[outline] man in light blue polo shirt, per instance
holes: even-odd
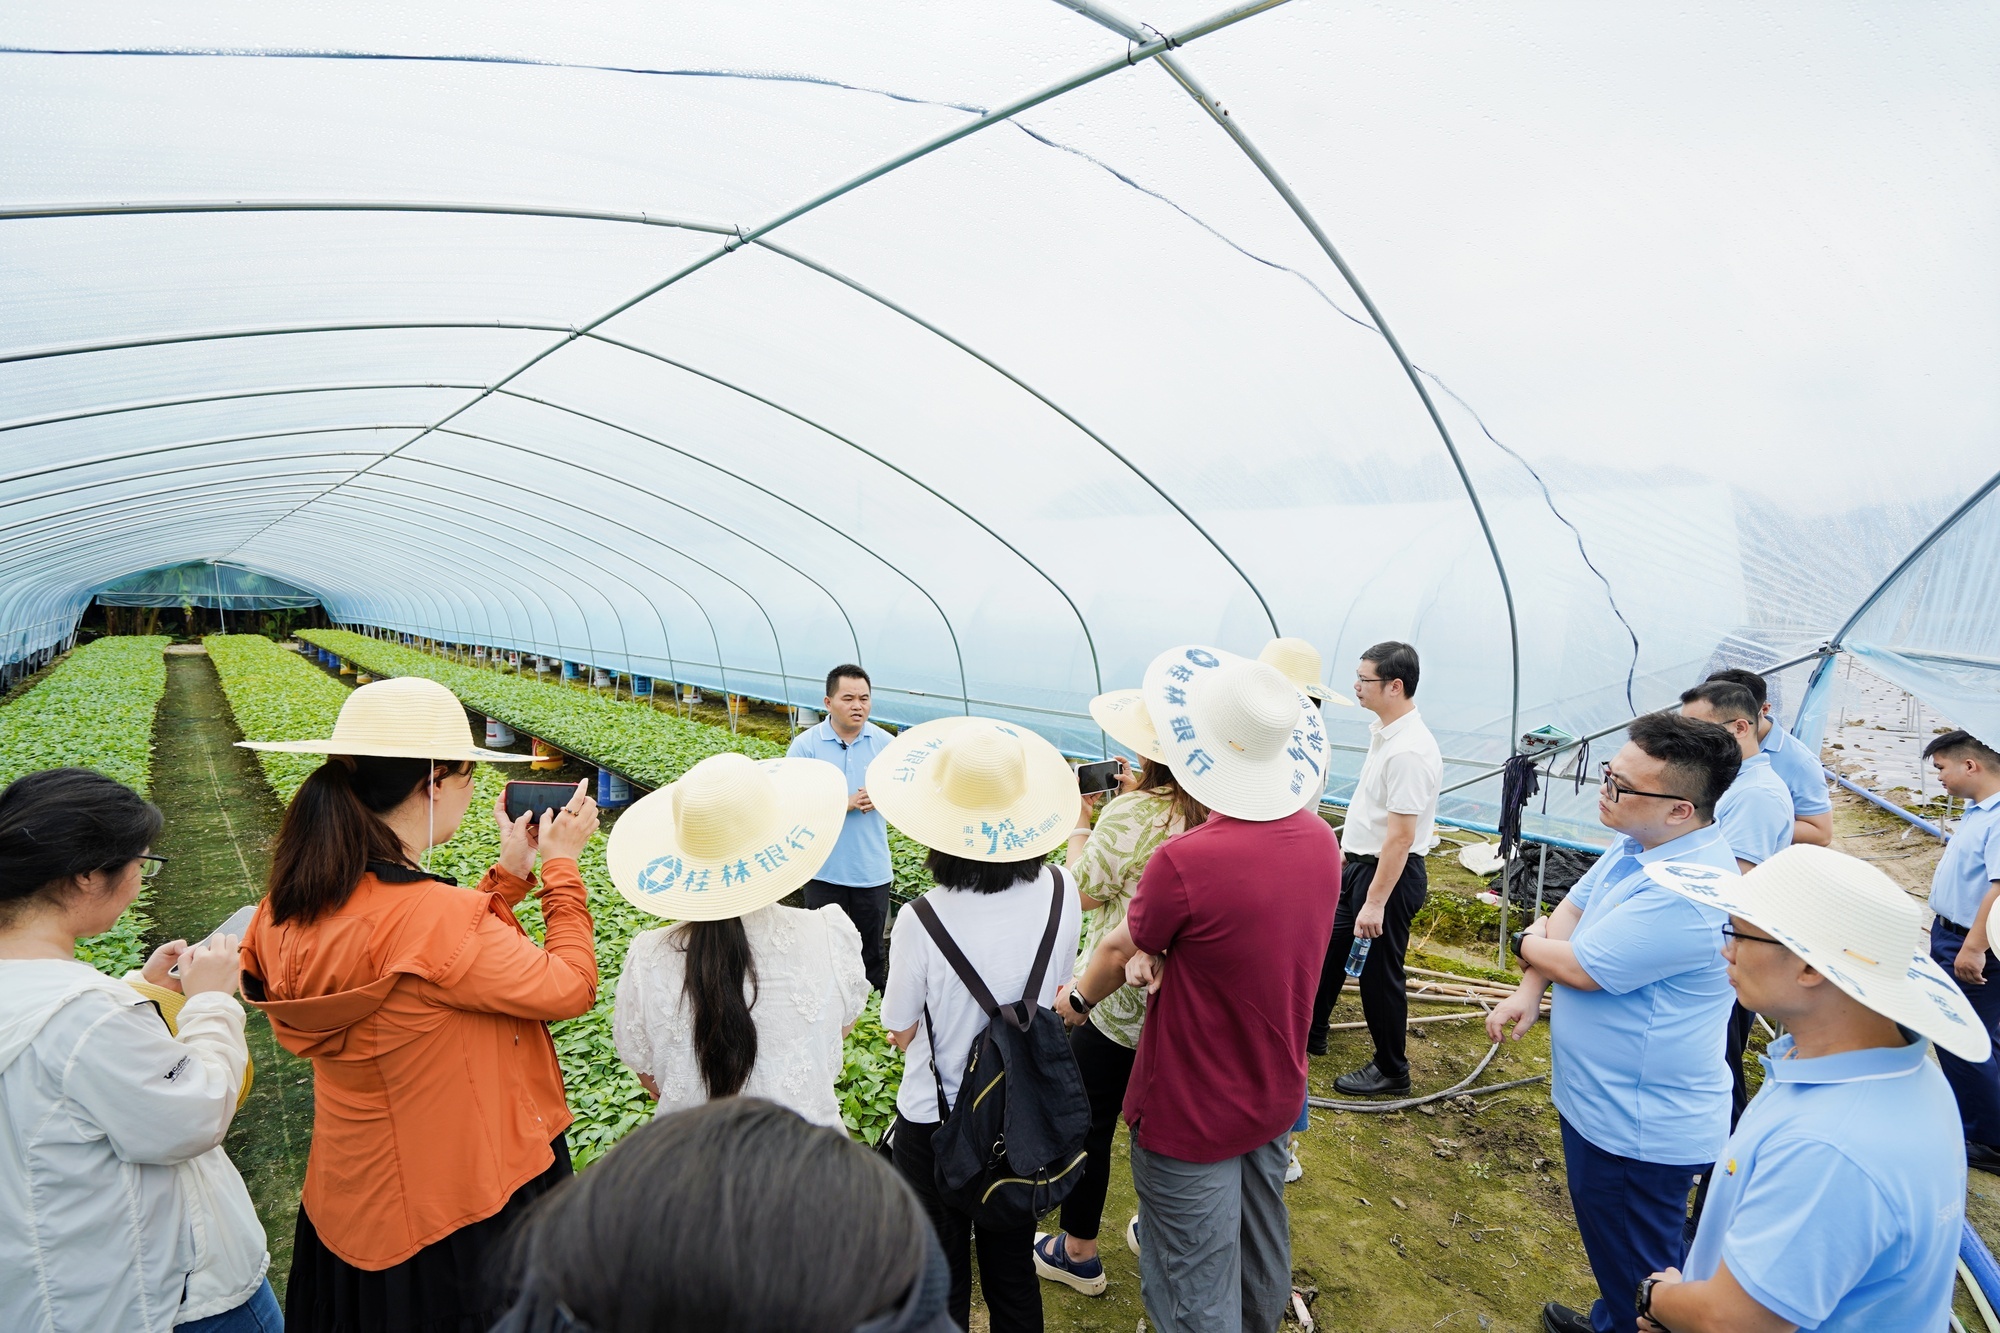
[[[1756,730],[1762,712],[1754,694],[1737,682],[1711,679],[1681,695],[1681,715],[1715,723],[1732,732],[1743,758],[1738,774],[1717,806],[1716,824],[1744,873],[1793,843],[1795,823],[1792,795],[1773,769],[1766,752],[1761,749]],[[1724,1059],[1732,1080],[1731,1126],[1733,1130],[1748,1101],[1743,1057],[1755,1015],[1738,1002],[1732,1006]]]
[[[1760,748],[1791,795],[1794,811],[1793,842],[1821,846],[1832,845],[1832,817],[1828,781],[1817,750],[1775,723],[1767,697],[1767,683],[1760,674],[1740,669],[1726,669],[1711,674],[1708,680],[1728,680],[1749,689],[1758,704],[1757,735]]]
[[[810,910],[834,903],[845,911],[861,936],[864,970],[871,985],[880,991],[886,981],[885,937],[889,896],[893,878],[885,818],[874,808],[865,786],[866,769],[874,757],[893,739],[888,732],[868,721],[872,706],[872,681],[859,665],[843,664],[829,672],[826,682],[826,719],[792,739],[787,757],[820,759],[840,767],[847,777],[850,794],[844,825],[834,851],[815,878],[804,886],[804,900]]]
[[[1635,1300],[1644,1333],[1759,1333],[1803,1327],[1833,1333],[1944,1329],[1949,1324],[1967,1177],[1952,1135],[1956,1115],[1944,1076],[1926,1057],[1932,1043],[1966,1061],[1987,1057],[1990,1045],[1969,1005],[1940,968],[1911,945],[1920,937],[1921,911],[1881,870],[1828,849],[1796,845],[1739,879],[1699,866],[1656,864],[1648,873],[1689,900],[1730,913],[1725,950],[1731,980],[1744,1005],[1781,1021],[1787,1033],[1768,1048],[1763,1085],[1721,1154],[1683,1274],[1671,1265],[1642,1283]]]
[[[1991,947],[1991,917],[2000,895],[2000,753],[1962,729],[1935,737],[1924,750],[1947,794],[1969,802],[1934,873],[1930,905],[1936,915],[1931,928],[1931,958],[1952,976],[1991,1037],[2000,1034],[2000,960]],[[1969,1165],[2000,1175],[2000,1061],[1990,1056],[1975,1065],[1942,1051],[1938,1060],[1958,1102]]]
[[[1544,1333],[1633,1333],[1637,1323],[1630,1294],[1649,1273],[1678,1264],[1683,1255],[1689,1191],[1728,1136],[1730,1082],[1722,1058],[1731,994],[1720,953],[1722,914],[1680,898],[1648,877],[1648,865],[1673,859],[1734,874],[1735,859],[1713,822],[1715,806],[1736,776],[1742,757],[1736,740],[1719,725],[1657,712],[1637,719],[1628,728],[1629,741],[1604,768],[1598,810],[1601,822],[1620,835],[1550,917],[1538,919],[1517,939],[1524,981],[1486,1020],[1491,1039],[1518,1038],[1532,1025],[1551,983],[1552,1093],[1560,1118],[1570,1196],[1600,1295],[1586,1315],[1552,1301],[1543,1308]]]

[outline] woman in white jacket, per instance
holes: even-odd
[[[162,817],[129,789],[88,770],[64,769],[27,775],[0,792],[0,1328],[36,1333],[233,1333],[282,1329],[282,1317],[266,1280],[265,1239],[240,1178],[220,1147],[235,1111],[247,1064],[243,1009],[235,998],[238,941],[229,937],[192,949],[164,946],[146,968],[155,983],[178,955],[184,995],[175,1037],[156,1007],[131,987],[74,960],[76,939],[104,931],[137,896]]]

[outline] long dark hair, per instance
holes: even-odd
[[[745,929],[739,917],[726,920],[684,923],[675,930],[675,940],[686,957],[684,995],[693,1015],[693,1037],[697,1062],[710,1098],[728,1097],[740,1092],[755,1064],[759,1037],[744,990],[746,982],[755,990],[756,972]]]
[[[1144,762],[1140,776],[1140,790],[1166,791],[1169,797],[1172,816],[1178,818],[1184,831],[1204,823],[1210,812],[1207,808],[1184,789],[1170,766],[1163,761],[1147,758]]]
[[[1046,858],[1046,854],[1011,862],[984,862],[958,857],[936,849],[928,849],[925,866],[938,886],[986,894],[1002,892],[1018,883],[1032,881],[1038,876]]]
[[[470,773],[471,762],[338,755],[329,757],[299,788],[287,809],[273,848],[268,890],[272,923],[296,920],[306,924],[344,905],[372,861],[411,865],[400,838],[380,817],[400,804],[428,780]]]
[[[652,1333],[656,1330],[700,1330],[704,1333],[841,1333],[896,1307],[923,1270],[931,1227],[914,1194],[889,1163],[837,1130],[811,1125],[791,1111],[760,1099],[735,1097],[663,1116],[633,1130],[597,1165],[538,1201],[510,1238],[504,1269],[520,1299],[509,1327],[544,1329],[583,1325],[598,1333]]]
[[[160,811],[124,785],[86,768],[63,768],[30,773],[0,791],[0,925],[9,924],[36,905],[60,906],[75,893],[75,878],[96,872],[120,870],[146,851],[164,823]]]

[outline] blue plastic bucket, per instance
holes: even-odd
[[[632,799],[631,785],[628,780],[604,768],[598,768],[596,801],[600,807],[613,808],[629,805]]]

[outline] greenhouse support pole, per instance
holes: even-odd
[[[1822,767],[1825,775],[1840,786],[1923,831],[1943,841],[1949,841],[1949,833],[1938,824],[1934,824],[1891,802],[1869,789],[1854,782],[1829,768]],[[1945,802],[1949,809],[1949,796]]]
[[[1498,576],[1507,615],[1510,640],[1511,691],[1509,753],[1517,753],[1520,730],[1520,642],[1518,618],[1510,582],[1493,529],[1454,440],[1425,385],[1383,315],[1324,230],[1281,175],[1248,138],[1234,118],[1166,51],[1161,51],[1156,60],[1236,143],[1299,219],[1353,291],[1414,387],[1444,446],[1468,496]],[[1125,34],[1132,40],[1140,40],[1137,34]],[[1093,4],[1082,12],[1097,9]]]

